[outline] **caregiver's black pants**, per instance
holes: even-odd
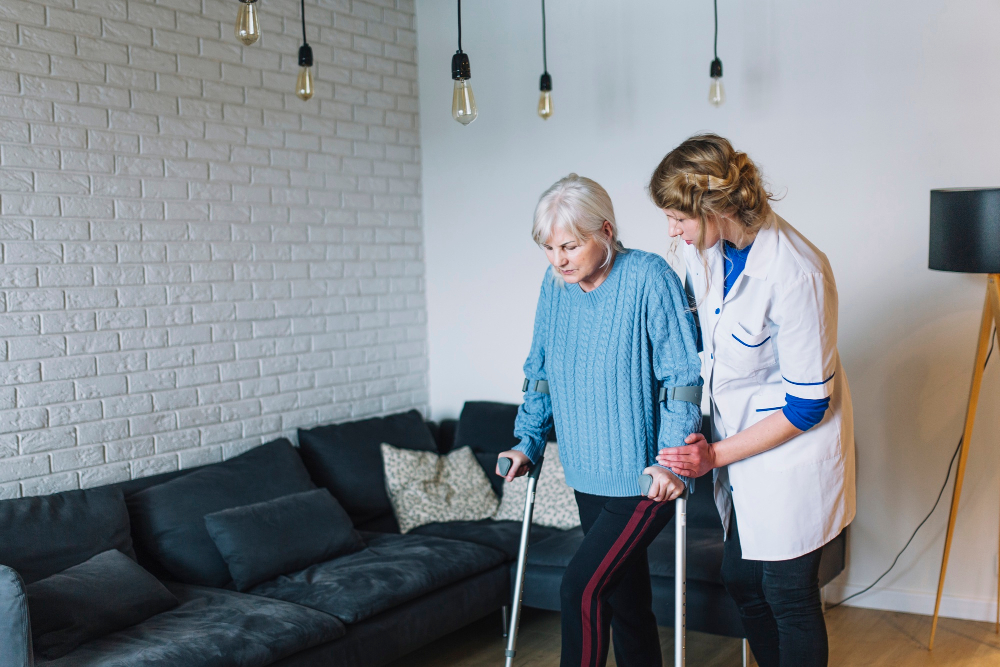
[[[652,609],[652,594],[646,549],[674,514],[674,502],[658,503],[643,497],[614,498],[575,492],[584,534],[584,540],[565,571],[561,587],[562,644],[561,667],[604,667],[609,649],[609,631],[612,627],[616,661],[619,667],[659,667],[662,663],[657,624]]]
[[[729,535],[725,541],[722,576],[727,591],[737,604],[749,644],[760,667],[825,667],[828,663],[828,641],[819,588],[818,573],[822,548],[793,559],[781,561],[759,561],[743,559],[735,511],[732,512]]]

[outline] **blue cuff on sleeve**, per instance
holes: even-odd
[[[786,393],[786,404],[783,409],[784,416],[797,428],[802,431],[807,431],[821,421],[830,403],[830,397],[819,399],[804,399]]]
[[[537,443],[525,437],[518,445],[513,448],[514,450],[523,452],[529,459],[533,465],[537,462],[539,457],[544,453],[546,442]]]

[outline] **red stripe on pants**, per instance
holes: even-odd
[[[632,550],[653,519],[663,503],[655,503],[649,500],[642,500],[637,506],[628,524],[589,581],[582,597],[582,631],[583,638],[582,667],[589,667],[593,653],[591,634],[587,628],[593,629],[590,610],[596,592],[599,596],[600,591],[596,590],[601,580],[611,568],[611,574]],[[600,654],[601,645],[600,626],[600,605],[598,604],[597,614],[598,636],[596,654]],[[615,561],[634,534],[635,539],[619,562]],[[650,505],[656,505],[646,521],[642,522],[643,516]]]

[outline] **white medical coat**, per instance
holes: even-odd
[[[759,231],[747,258],[745,268],[725,298],[722,241],[706,251],[704,259],[692,245],[685,248],[689,290],[697,301],[704,352],[706,386],[709,390],[715,436],[724,438],[744,430],[785,406],[785,393],[805,399],[832,398],[821,423],[777,447],[715,471],[714,496],[726,530],[734,503],[737,511],[743,558],[754,560],[786,560],[809,553],[833,539],[853,520],[856,510],[853,417],[849,386],[837,352],[838,297],[833,274],[826,256],[779,216],[773,215],[770,223]]]

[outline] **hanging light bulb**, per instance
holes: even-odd
[[[714,50],[714,59],[711,63],[710,68],[710,76],[712,80],[710,87],[708,99],[713,106],[718,107],[722,105],[725,101],[725,92],[722,81],[723,71],[722,62],[718,57],[717,51],[718,33],[718,19],[717,0],[713,0],[715,23],[713,52]]]
[[[245,45],[251,45],[258,41],[260,37],[260,29],[258,19],[256,4],[257,0],[240,0],[240,5],[235,26],[235,37]]]
[[[312,50],[306,39],[306,26],[304,14],[304,0],[301,0],[301,14],[303,37],[303,43],[300,47],[298,57],[298,63],[300,68],[296,83],[296,95],[305,102],[313,96],[314,92],[313,77],[311,69],[313,65],[313,55]]]
[[[455,81],[453,90],[452,115],[455,120],[464,125],[468,125],[477,118],[478,112],[472,88],[468,80],[471,76],[469,59],[466,54],[459,52],[452,57],[452,77]]]
[[[712,81],[710,87],[708,99],[712,105],[717,107],[722,105],[725,101],[725,92],[722,80],[722,63],[720,59],[716,58],[711,62],[710,74]]]
[[[469,58],[461,49],[461,0],[458,0],[458,49],[452,59],[452,76],[454,83],[452,106],[452,115],[455,120],[464,125],[468,125],[475,120],[478,115],[478,111],[471,85],[468,81],[471,77],[471,70]]]
[[[553,113],[551,93],[552,87],[551,77],[547,72],[541,75],[540,84],[540,95],[538,105],[538,114],[543,120],[547,120]]]
[[[552,87],[552,82],[551,77],[547,71],[546,27],[545,10],[545,0],[542,0],[543,40],[543,73],[540,78],[540,93],[538,105],[538,114],[543,120],[547,120],[553,113],[551,93]]]
[[[314,95],[314,86],[313,77],[311,69],[313,65],[313,56],[311,47],[307,44],[303,44],[299,50],[298,63],[300,68],[296,83],[296,93],[298,97],[304,101],[308,100]]]

